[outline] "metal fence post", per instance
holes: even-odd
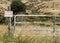
[[[55,43],[55,39],[56,33],[55,35],[56,29],[56,16],[54,16],[53,19],[54,19],[53,26],[53,43]]]
[[[56,28],[56,16],[54,16],[53,19],[54,19],[53,28],[53,36],[55,36]]]
[[[9,17],[8,20],[9,20],[8,23],[8,35],[10,38],[10,34],[11,24],[11,17]],[[8,8],[9,12],[11,9],[11,7],[9,5]]]
[[[9,18],[8,27],[8,36],[10,36],[11,24],[11,18],[9,16],[8,20]]]
[[[14,16],[14,29],[15,31],[16,20],[16,16]]]

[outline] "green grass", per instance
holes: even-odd
[[[60,43],[60,36],[57,36],[53,38],[54,37],[43,36],[45,37],[39,36],[23,36],[19,35],[18,37],[14,37],[12,33],[15,31],[11,30],[11,32],[12,32],[10,37],[9,38],[7,33],[2,35],[1,33],[0,38],[0,43],[2,42],[5,43],[10,43],[8,42],[13,43],[13,42],[16,43]],[[4,31],[3,30],[3,32],[4,32]],[[18,31],[17,30],[17,32],[18,32]]]
[[[8,42],[13,43],[13,42],[16,43],[60,43],[60,37],[59,36],[53,37],[43,36],[45,37],[39,36],[21,36],[21,35],[17,37],[14,37],[12,34],[9,38],[7,34],[3,34],[5,35],[0,36],[0,41],[4,43],[10,43]]]

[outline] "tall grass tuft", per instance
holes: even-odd
[[[60,43],[60,37],[59,36],[53,37],[43,36],[45,37],[39,36],[23,36],[19,35],[18,37],[14,37],[12,34],[9,38],[7,34],[3,34],[5,35],[0,36],[0,41],[4,43]]]

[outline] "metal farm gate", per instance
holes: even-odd
[[[14,29],[15,29],[14,36],[20,36],[21,39],[23,43],[27,42],[26,43],[60,43],[60,20],[59,19],[60,19],[60,16],[59,15],[24,15],[24,14],[20,14],[20,15],[14,15]],[[38,20],[38,17],[42,17],[43,18],[43,17],[47,17],[48,18],[48,17],[51,17],[52,21],[49,21],[50,19],[48,21],[42,22],[42,21],[39,21],[39,20],[42,20],[40,19]],[[44,27],[44,24],[46,24],[46,26],[49,28]],[[36,20],[38,20],[38,21],[34,21],[34,19],[33,18],[35,18]],[[59,18],[58,20],[58,22],[56,21],[58,17]],[[29,18],[31,21],[29,21]],[[58,25],[58,28],[57,28],[57,25]],[[51,27],[49,27],[50,25]],[[31,19],[30,18],[31,18]],[[37,19],[36,18],[37,18]],[[45,19],[45,18],[44,19]],[[33,19],[33,20],[32,19]],[[43,21],[44,21],[44,20]],[[21,42],[21,41],[20,41]]]
[[[57,29],[56,26],[58,24],[59,26],[60,22],[56,22],[56,17],[60,17],[59,15],[24,15],[24,14],[14,15],[14,29],[15,29],[15,31],[17,31],[17,32],[20,31],[20,33],[19,34],[23,36],[27,35],[26,36],[56,36],[56,35],[60,35],[60,29],[59,28]],[[25,21],[25,19],[24,18],[26,17],[26,18],[29,18],[29,17],[32,18],[32,17],[42,17],[43,18],[43,17],[52,17],[53,18],[52,20],[53,20],[53,22],[48,21],[50,22],[46,21],[46,22],[41,22],[41,21],[38,22],[38,21],[37,22],[33,22],[33,20],[31,18],[32,22],[31,21]],[[42,24],[50,24],[51,25],[51,28],[49,27],[46,29],[47,28],[42,25]],[[29,25],[26,24],[33,24],[33,26],[31,25],[32,27],[27,28]],[[18,20],[20,20],[20,21],[17,21],[17,18],[20,18]],[[37,25],[37,26],[34,27],[34,24]],[[37,24],[41,24],[38,26]],[[41,27],[40,25],[42,25]],[[26,27],[24,27],[25,25]],[[22,23],[22,26],[21,26]],[[21,21],[21,20],[23,20]],[[52,25],[54,25],[52,26]],[[24,29],[24,28],[26,28]],[[35,34],[35,33],[37,33]],[[24,20],[23,19],[24,19]],[[38,20],[38,19],[37,19]],[[18,24],[18,25],[17,24]],[[16,26],[17,25],[17,26]],[[49,26],[49,25],[48,25]],[[23,27],[24,27],[24,28]],[[45,29],[44,28],[45,28]]]

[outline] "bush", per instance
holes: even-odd
[[[14,13],[15,14],[19,13],[20,12],[25,12],[26,8],[26,5],[19,0],[14,0],[16,1],[13,1],[11,5],[11,9]]]
[[[7,22],[5,17],[0,15],[0,24],[6,24]]]

